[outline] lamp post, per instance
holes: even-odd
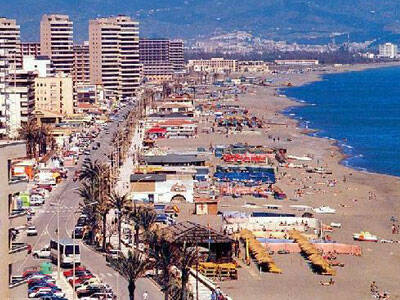
[[[61,204],[60,197],[58,198],[57,211],[57,279],[60,280],[60,229],[60,206]]]

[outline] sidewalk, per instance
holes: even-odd
[[[56,285],[61,288],[64,293],[65,293],[65,298],[70,299],[74,298],[73,297],[73,289],[71,285],[66,281],[66,279],[62,273],[60,275],[60,279],[58,281],[57,276],[57,271],[53,271],[51,275],[56,281]],[[60,271],[62,272],[62,270]],[[77,297],[76,298],[77,300]]]
[[[129,192],[130,182],[130,176],[135,165],[137,163],[135,155],[140,151],[142,144],[142,133],[140,127],[136,126],[134,135],[133,135],[130,148],[129,147],[128,153],[124,162],[120,169],[119,177],[116,186],[116,192],[122,195]],[[135,164],[134,162],[135,159]]]

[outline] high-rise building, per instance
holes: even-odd
[[[379,57],[386,58],[390,58],[392,59],[397,57],[398,53],[398,46],[394,44],[390,43],[384,43],[386,44],[379,45]]]
[[[18,141],[2,140],[0,143],[0,175],[0,218],[1,222],[0,231],[0,251],[2,258],[0,261],[0,267],[2,271],[0,275],[0,299],[10,299],[9,286],[14,263],[25,260],[28,255],[29,245],[25,243],[14,243],[12,238],[14,234],[11,229],[26,225],[27,218],[26,213],[18,209],[20,205],[18,199],[18,194],[22,192],[26,191],[28,180],[24,177],[16,176],[13,171],[14,162],[16,158],[22,158],[26,156],[26,141]]]
[[[169,59],[173,66],[174,71],[180,71],[184,69],[185,69],[184,52],[184,42],[181,40],[172,40],[171,42],[170,40],[169,51]]]
[[[165,39],[140,39],[139,45],[140,51],[140,62],[142,65],[142,75],[148,79],[153,80],[159,81],[168,80],[172,78],[173,70],[173,66],[170,60],[170,44],[169,40]]]
[[[52,77],[39,77],[35,79],[34,87],[35,89],[35,113],[38,118],[42,119],[57,119],[63,117],[73,115],[73,84],[71,76],[62,73],[58,73]]]
[[[40,56],[40,42],[21,42],[21,49],[22,63],[23,65],[23,56]]]
[[[67,73],[71,73],[73,65],[73,61],[74,57],[73,52],[73,23],[67,15],[43,15],[40,25],[40,51],[41,55],[48,56],[53,62],[55,69],[57,72],[61,71]]]
[[[14,69],[21,68],[22,64],[21,56],[20,35],[20,26],[18,26],[15,19],[0,18],[0,48],[7,50],[7,55],[10,68]]]
[[[7,59],[8,51],[5,49],[0,48],[0,138],[5,137],[7,133],[6,112],[6,105],[8,101],[8,94],[6,93],[8,84],[8,80],[9,68],[8,61]]]
[[[139,23],[126,16],[118,16],[116,17],[100,18],[89,21],[89,42],[90,64],[90,78],[91,84],[98,84],[102,85],[106,91],[110,91],[114,93],[117,98],[122,99],[135,96],[140,83],[139,41]]]
[[[8,96],[8,100],[6,104],[6,115],[7,135],[11,138],[17,138],[21,127],[28,122],[29,119],[33,117],[33,113],[35,100],[34,89],[34,81],[37,76],[37,72],[29,71],[19,69],[9,78],[13,80],[9,84],[6,90]]]
[[[74,57],[72,73],[72,77],[75,85],[77,83],[81,83],[88,84],[90,81],[90,67],[89,48],[89,44],[90,43],[86,42],[84,44],[78,45],[74,45],[73,47]]]

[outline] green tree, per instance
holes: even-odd
[[[188,246],[186,242],[184,242],[183,246],[179,249],[177,255],[178,255],[178,259],[176,263],[181,272],[181,284],[180,295],[179,299],[182,300],[187,300],[188,298],[187,284],[188,284],[190,272],[190,268],[195,264],[198,256],[198,254],[195,248],[191,247]]]
[[[144,276],[146,271],[152,268],[153,263],[149,260],[144,257],[144,255],[136,251],[134,252],[129,251],[128,256],[116,260],[114,264],[116,269],[128,282],[129,299],[134,300],[134,295],[136,287],[136,280]]]
[[[38,126],[35,120],[31,118],[27,123],[23,124],[21,128],[19,130],[19,138],[20,138],[26,141],[27,155],[29,158],[36,157],[37,133],[38,135]]]
[[[128,198],[128,194],[121,195],[117,194],[119,193],[113,192],[110,196],[109,200],[112,208],[116,209],[118,212],[117,222],[118,226],[118,248],[121,249],[121,226],[122,218],[127,215],[128,211],[128,203],[129,205],[132,201]]]

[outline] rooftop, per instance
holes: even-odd
[[[231,243],[234,241],[227,236],[211,228],[203,226],[199,224],[189,221],[185,221],[168,227],[164,229],[164,232],[168,241],[172,243],[176,243],[181,244],[185,242],[192,243],[206,244],[207,243]]]

